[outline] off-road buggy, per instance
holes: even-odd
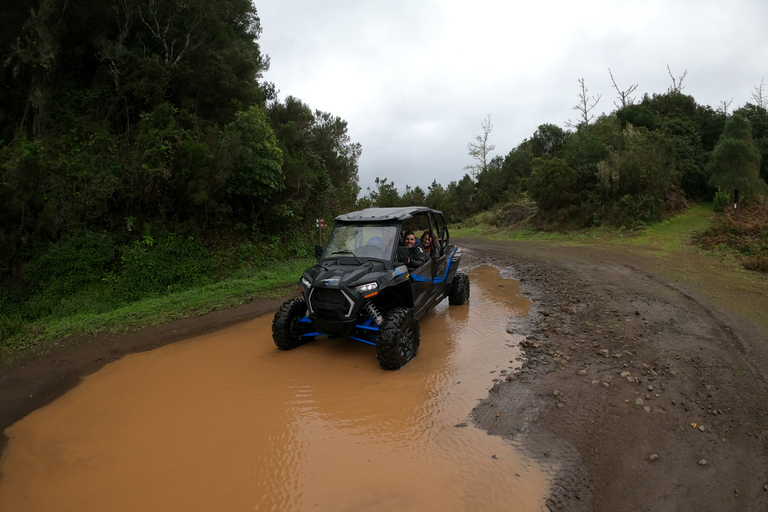
[[[470,287],[468,276],[457,272],[462,250],[451,244],[448,230],[442,212],[424,207],[399,208],[371,208],[339,216],[325,248],[317,247],[318,262],[304,272],[299,282],[302,297],[289,300],[282,305],[275,315],[272,326],[273,340],[280,350],[290,350],[323,335],[353,339],[376,347],[377,358],[381,367],[390,370],[399,369],[417,354],[420,341],[419,318],[447,297],[450,305],[462,305],[469,299]],[[414,230],[418,237],[424,230],[433,233],[433,247],[428,252],[428,262],[416,268],[407,268],[408,250],[403,243],[403,233]]]

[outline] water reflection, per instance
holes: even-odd
[[[511,368],[517,353],[515,338],[504,330],[511,315],[526,314],[529,304],[520,296],[516,281],[501,278],[493,267],[480,267],[471,271],[472,295],[468,306],[448,307],[447,301],[421,320],[422,342],[419,355],[399,372],[380,371],[372,347],[347,340],[319,340],[289,352],[276,351],[270,339],[270,318],[265,317],[210,335],[128,357],[106,367],[60,399],[7,429],[10,441],[0,468],[0,510],[245,510],[382,510],[541,510],[547,492],[546,481],[536,465],[524,459],[500,439],[470,426],[460,428],[478,399],[485,397],[494,377]]]

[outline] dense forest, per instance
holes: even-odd
[[[546,123],[505,155],[487,159],[490,121],[470,153],[479,163],[459,181],[443,185],[434,181],[427,191],[407,185],[403,194],[385,176],[377,179],[375,188],[359,199],[358,161],[362,148],[350,139],[345,121],[290,96],[280,101],[274,85],[262,79],[270,60],[259,48],[260,20],[251,0],[80,0],[22,0],[4,3],[0,11],[0,250],[0,315],[18,315],[29,320],[44,317],[80,295],[95,297],[106,308],[216,280],[236,268],[288,257],[310,256],[315,219],[370,205],[424,204],[442,210],[453,223],[483,212],[491,223],[522,217],[553,229],[605,225],[632,227],[661,219],[686,207],[687,202],[718,197],[724,206],[735,189],[747,197],[763,191],[768,174],[768,115],[760,84],[751,103],[732,112],[701,105],[682,91],[682,79],[662,94],[646,94],[637,103],[623,93],[615,111],[594,119],[583,88],[582,119],[565,129]]]
[[[520,221],[520,214],[541,227],[564,229],[603,225],[634,227],[663,219],[682,210],[692,201],[712,201],[718,192],[721,203],[730,203],[735,189],[742,197],[753,198],[765,191],[768,178],[768,113],[761,89],[756,87],[755,104],[749,103],[732,113],[697,104],[694,98],[684,94],[680,82],[662,94],[645,94],[639,102],[625,100],[612,113],[593,119],[582,103],[582,121],[567,130],[553,124],[542,124],[532,135],[506,154],[488,159],[490,124],[483,124],[484,132],[468,149],[478,163],[471,167],[473,172],[445,186],[435,181],[425,190],[407,185],[402,196],[395,184],[385,178],[376,180],[376,187],[363,197],[360,203],[387,206],[415,203],[441,209],[452,222],[461,221],[481,212],[488,212],[483,218],[493,223],[504,222],[505,215]]]
[[[346,121],[290,97],[278,102],[275,86],[261,79],[270,62],[257,43],[261,30],[259,15],[250,0],[111,0],[22,0],[4,3],[0,11],[0,193],[0,314],[20,312],[31,318],[44,315],[61,297],[108,283],[112,292],[104,301],[115,305],[158,290],[187,286],[200,279],[213,279],[223,267],[312,252],[306,240],[312,231],[304,220],[354,208],[358,193],[357,163],[361,148],[348,137]]]

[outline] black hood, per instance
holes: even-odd
[[[363,265],[348,265],[334,264],[316,265],[307,270],[307,274],[312,279],[314,287],[343,288],[376,281],[383,274],[392,272],[385,269],[383,263],[371,261]]]

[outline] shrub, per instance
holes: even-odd
[[[714,208],[713,208],[715,212],[721,212],[725,210],[730,204],[730,196],[727,190],[723,190],[719,186],[714,199]]]
[[[660,214],[659,201],[650,195],[640,195],[625,195],[619,200],[610,205],[605,216],[605,221],[614,225],[622,225],[634,227],[638,225],[645,224],[656,221],[660,219]]]
[[[119,303],[129,302],[148,296],[172,290],[176,291],[186,289],[209,280],[217,266],[209,251],[194,237],[186,237],[169,234],[155,238],[146,233],[143,238],[122,250],[121,267],[114,291],[115,297]]]
[[[0,345],[7,339],[21,331],[23,329],[24,323],[21,316],[19,313],[10,315],[0,314]]]
[[[31,256],[28,264],[24,266],[21,275],[24,286],[19,289],[6,291],[9,298],[16,306],[9,304],[5,309],[19,311],[25,319],[36,319],[50,314],[64,297],[74,295],[95,283],[99,283],[114,267],[116,260],[116,248],[114,236],[108,234],[83,232],[64,236],[57,242],[37,245],[30,248]]]
[[[768,204],[762,204],[758,200],[746,203],[737,222],[727,215],[720,215],[710,228],[696,237],[697,244],[706,249],[731,252],[740,260],[746,269],[764,272],[768,272]]]

